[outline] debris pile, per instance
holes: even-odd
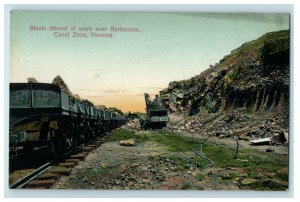
[[[30,78],[27,78],[28,83],[38,83],[38,81],[34,78],[32,77],[28,77]]]
[[[140,122],[138,118],[134,118],[136,119],[129,120],[126,125],[121,126],[121,128],[128,129],[137,130],[141,130]]]
[[[288,117],[280,115],[276,116],[273,113],[266,117],[262,116],[258,116],[255,114],[248,114],[244,112],[240,109],[236,109],[226,113],[201,114],[203,115],[198,114],[194,116],[186,117],[179,121],[174,121],[169,124],[167,130],[174,132],[184,132],[198,134],[214,135],[220,138],[227,138],[235,136],[239,139],[247,141],[258,140],[250,143],[254,145],[265,144],[276,145],[280,144],[284,144],[288,143]],[[260,142],[259,139],[263,139]]]
[[[72,94],[67,85],[59,75],[57,76],[56,76],[52,82],[52,84],[59,86],[62,91],[68,93],[66,94],[72,95]]]
[[[203,124],[201,120],[197,117],[193,117],[193,119],[187,120],[183,120],[178,123],[179,124],[173,123],[175,124],[169,124],[167,128],[169,130],[175,132],[188,132],[192,133],[201,132],[202,130],[202,128],[201,128]]]
[[[74,94],[74,98],[79,99],[77,100],[82,100],[80,96],[78,94]]]

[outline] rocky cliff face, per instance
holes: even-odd
[[[226,56],[215,65],[210,67],[199,75],[193,77],[187,80],[170,82],[169,87],[160,92],[163,103],[173,112],[181,113],[187,115],[194,115],[201,112],[210,113],[222,112],[237,108],[253,112],[263,112],[276,110],[280,112],[288,113],[289,81],[289,47],[290,43],[289,36],[289,31],[280,31],[266,34],[256,40],[248,42],[244,44]]]

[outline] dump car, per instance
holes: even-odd
[[[143,119],[141,119],[141,125],[143,129],[160,129],[165,128],[169,120],[168,114],[168,110],[162,104],[158,95],[156,95],[154,100],[151,100],[150,96],[146,93],[143,95],[145,96],[146,108],[146,117]]]

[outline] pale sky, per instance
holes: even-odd
[[[10,74],[10,82],[27,82],[27,77],[35,77],[39,82],[51,83],[54,77],[60,75],[73,93],[79,94],[82,98],[86,98],[97,104],[103,104],[109,107],[114,106],[125,112],[144,111],[145,107],[143,93],[147,92],[151,95],[157,94],[161,90],[167,87],[170,81],[187,79],[204,71],[211,64],[215,64],[232,50],[237,48],[247,41],[253,40],[268,32],[280,30],[289,29],[289,14],[245,14],[181,13],[149,13],[93,12],[22,12],[16,11],[11,13]],[[77,28],[86,26],[97,27],[132,27],[139,28],[142,32],[134,33],[124,32],[120,33],[112,32],[104,32],[113,34],[113,38],[73,38],[70,29],[73,25]],[[30,25],[47,27],[52,26],[68,26],[70,37],[64,38],[55,38],[52,31],[29,31]]]

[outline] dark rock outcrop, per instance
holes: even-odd
[[[238,108],[255,112],[264,112],[270,110],[277,110],[288,114],[289,82],[289,48],[290,44],[289,35],[289,31],[279,31],[266,34],[256,40],[246,43],[226,56],[215,65],[212,65],[202,73],[187,80],[170,82],[169,87],[161,91],[160,95],[164,104],[168,107],[171,112],[182,113],[188,115],[194,115],[204,111],[210,113],[220,112]]]

